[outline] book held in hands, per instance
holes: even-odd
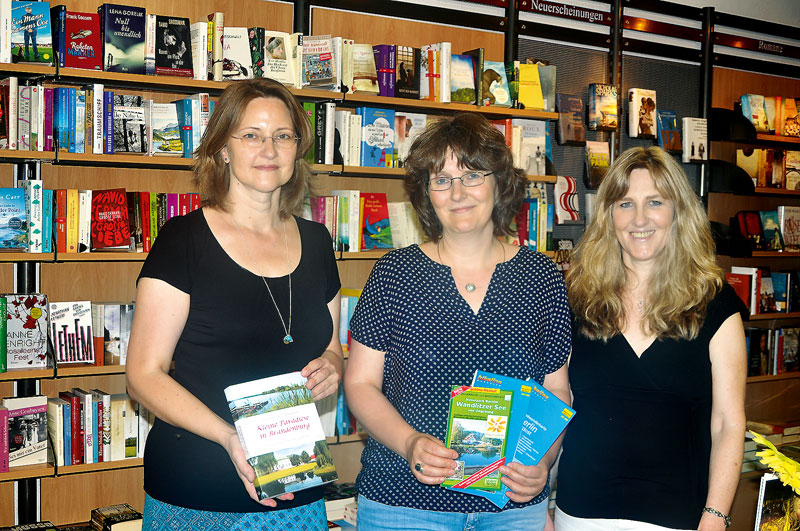
[[[260,500],[325,484],[338,478],[311,392],[306,386],[306,379],[298,371],[225,387],[225,394],[238,435],[248,460],[255,472],[254,484]]]

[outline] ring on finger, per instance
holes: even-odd
[[[424,473],[424,466],[422,463],[418,462],[414,465],[414,468],[417,472],[422,473]]]

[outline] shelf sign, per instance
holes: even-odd
[[[785,57],[800,59],[800,48],[794,46],[757,39],[720,33],[714,33],[715,44],[719,45]]]
[[[545,0],[519,0],[519,5],[520,11],[528,11],[536,14],[566,18],[582,22],[611,26],[611,13],[578,6],[574,6],[561,3],[550,2]]]
[[[508,0],[469,0],[474,3],[489,5],[506,8],[508,4]]]

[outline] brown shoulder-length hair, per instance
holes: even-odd
[[[213,206],[226,211],[230,179],[228,165],[224,163],[221,151],[240,124],[248,104],[253,100],[259,98],[274,98],[283,102],[288,109],[296,135],[300,137],[297,146],[295,168],[291,179],[281,188],[280,203],[281,216],[285,217],[301,211],[304,197],[308,191],[310,180],[310,170],[303,158],[313,142],[313,134],[309,120],[301,105],[288,89],[278,82],[264,78],[233,81],[224,91],[216,104],[201,142],[195,153],[194,172],[194,179],[204,206]]]
[[[500,236],[510,233],[511,222],[520,209],[523,202],[527,180],[523,170],[514,168],[512,155],[501,132],[493,126],[482,116],[476,113],[458,113],[451,117],[443,118],[428,124],[425,130],[412,143],[406,163],[405,188],[418,215],[423,230],[432,241],[439,241],[443,230],[429,197],[429,177],[442,169],[450,152],[454,154],[460,166],[467,170],[491,171],[496,183],[495,201],[492,216],[494,235]]]
[[[661,337],[691,339],[696,338],[704,320],[708,304],[721,289],[724,275],[715,261],[715,248],[707,216],[698,198],[689,185],[685,173],[673,157],[656,146],[647,148],[637,147],[623,152],[611,166],[598,189],[595,213],[576,249],[566,278],[569,300],[582,332],[589,338],[607,340],[624,328],[626,321],[623,303],[627,274],[613,224],[613,210],[615,202],[624,197],[629,189],[631,171],[645,168],[650,174],[659,193],[674,203],[674,215],[664,251],[656,262],[647,287],[647,302],[641,323],[642,331]]]

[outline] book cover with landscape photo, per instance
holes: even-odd
[[[450,393],[450,407],[447,434],[446,446],[458,452],[456,472],[441,484],[447,487],[468,488],[495,491],[501,489],[499,467],[505,464],[506,444],[509,433],[509,420],[514,391],[466,386],[453,386]]]
[[[338,477],[311,392],[306,386],[306,380],[298,371],[234,385],[227,387],[225,393],[236,429],[248,460],[255,470],[256,478],[254,483],[260,499],[271,498],[286,493],[299,491],[333,481]]]

